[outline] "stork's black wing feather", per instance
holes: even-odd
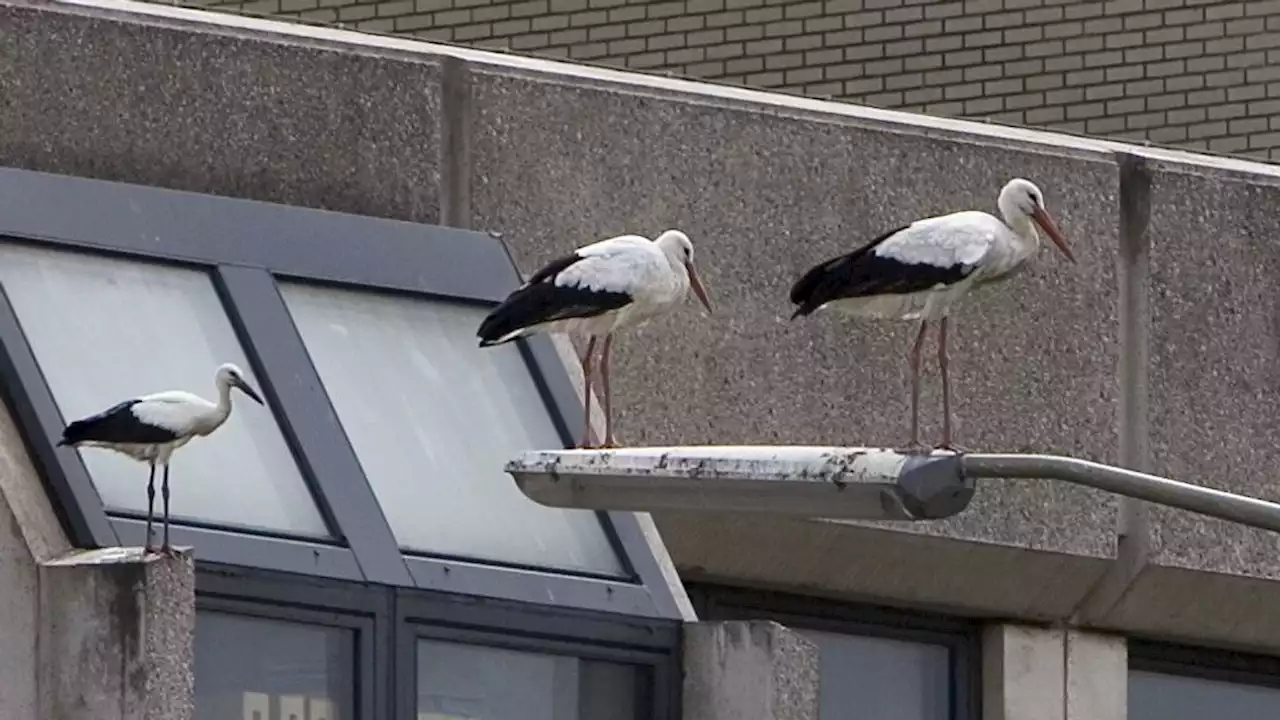
[[[629,293],[596,290],[556,285],[555,278],[561,272],[585,258],[574,253],[554,260],[533,274],[526,283],[514,291],[483,320],[477,332],[482,347],[500,344],[513,332],[556,320],[592,317],[627,306],[633,299]]]
[[[120,403],[102,412],[86,418],[74,421],[64,429],[62,438],[57,445],[73,445],[77,443],[89,441],[107,443],[128,443],[149,444],[170,442],[179,436],[171,430],[142,422],[132,411],[133,406],[142,401],[138,399],[131,399]]]
[[[973,269],[962,264],[943,267],[922,263],[907,263],[877,254],[873,251],[887,239],[911,226],[903,226],[884,234],[853,252],[828,260],[810,269],[793,286],[790,293],[791,302],[799,306],[791,318],[809,315],[823,305],[834,300],[878,295],[915,293],[933,288],[940,284],[950,284],[963,278]]]

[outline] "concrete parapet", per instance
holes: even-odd
[[[143,553],[140,548],[107,548],[93,551],[77,551],[40,564],[38,668],[41,720],[191,720],[194,716],[194,668],[193,645],[195,617],[194,564],[188,551],[174,557]]]

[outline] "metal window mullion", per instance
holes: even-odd
[[[6,292],[0,287],[0,380],[7,403],[39,473],[51,487],[55,500],[66,520],[73,544],[78,547],[110,547],[118,545],[120,541],[106,513],[104,503],[78,453],[71,449],[57,449],[55,438],[60,438],[65,423]]]
[[[313,491],[318,506],[350,546],[368,581],[397,585],[412,585],[412,579],[394,536],[326,392],[271,273],[264,269],[235,266],[218,266],[216,273],[217,284],[248,356],[262,376],[263,389]]]

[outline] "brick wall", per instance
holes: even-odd
[[[524,0],[501,2],[494,0],[240,0],[211,3],[212,7],[338,23],[357,29],[395,33],[681,75],[936,114],[962,116],[1280,159],[1280,0],[1205,2],[1201,0],[781,0]]]

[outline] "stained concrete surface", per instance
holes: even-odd
[[[0,405],[0,590],[0,678],[4,678],[0,696],[0,718],[7,720],[46,720],[40,713],[37,676],[40,611],[37,563],[69,551],[70,546],[7,406]]]
[[[1247,182],[1242,178],[1193,174],[1171,168],[1157,171],[1153,178],[1151,224],[1151,449],[1154,471],[1180,480],[1280,502],[1280,477],[1276,451],[1280,446],[1280,244],[1280,187]],[[1152,510],[1152,544],[1155,563],[1280,579],[1280,535],[1155,506]]]
[[[41,565],[39,572],[40,640],[37,666],[42,720],[189,720],[193,717],[195,604],[194,567],[189,550],[173,557],[135,552],[118,552],[113,548],[96,552],[76,551]]]
[[[439,221],[440,146],[440,66],[432,58],[410,61],[66,14],[0,4],[0,165],[431,223]]]
[[[773,621],[732,621],[691,624],[685,627],[682,659],[684,666],[684,716],[701,720],[819,720],[819,649],[813,642]]]
[[[997,543],[956,539],[839,522],[693,512],[661,512],[654,515],[671,555],[678,559],[683,579],[781,589],[836,598],[846,598],[977,616],[1014,617],[1050,621],[1069,616],[1110,564],[1107,558],[1038,551]]]

